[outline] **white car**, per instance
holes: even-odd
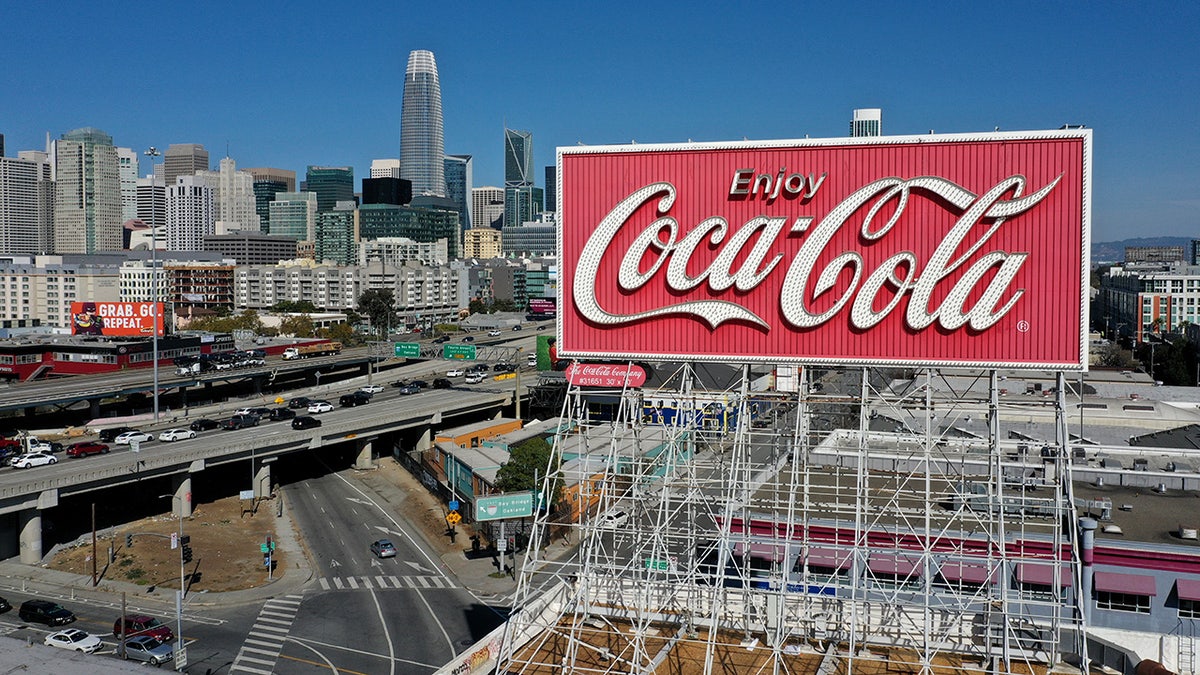
[[[475,384],[480,383],[484,381],[484,377],[481,373],[477,372],[473,372],[466,375],[465,382],[468,384]]]
[[[196,432],[190,429],[182,428],[174,428],[161,432],[158,437],[158,440],[166,442],[191,439],[196,437]]]
[[[334,407],[331,403],[324,401],[315,401],[310,403],[306,411],[311,414],[318,414],[332,411]]]
[[[446,376],[449,377],[460,377],[465,374],[463,370],[458,368],[447,371]]]
[[[491,330],[486,334],[490,337],[496,337],[502,335],[502,332],[499,330]]]
[[[69,628],[48,635],[44,641],[45,645],[87,653],[92,653],[98,650],[102,645],[102,641],[99,637],[75,628]]]
[[[114,444],[121,445],[129,445],[132,441],[147,442],[154,440],[154,436],[148,433],[135,430],[123,433],[117,436],[113,441]]]
[[[629,516],[625,510],[618,508],[614,508],[600,515],[597,519],[597,527],[604,529],[620,529],[628,522]]]
[[[358,390],[369,394],[374,394],[382,392],[384,389],[384,387],[380,385],[371,384],[363,386]]]
[[[13,468],[21,469],[26,468],[57,463],[57,459],[48,453],[42,452],[34,452],[20,455],[14,458],[10,463]]]

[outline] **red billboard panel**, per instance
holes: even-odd
[[[567,147],[558,149],[560,224],[560,354],[576,358],[634,358],[811,364],[905,365],[1082,369],[1086,367],[1086,298],[1089,259],[1091,130],[704,144]]]
[[[163,303],[141,302],[72,302],[71,307],[72,335],[141,336],[152,336],[157,324],[158,336],[163,336]]]

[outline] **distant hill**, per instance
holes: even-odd
[[[1140,237],[1111,242],[1093,242],[1091,254],[1093,264],[1101,263],[1124,262],[1124,248],[1131,246],[1138,247],[1161,246],[1182,246],[1186,248],[1192,239],[1187,237]]]

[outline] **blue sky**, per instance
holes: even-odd
[[[80,126],[100,127],[119,145],[137,149],[186,142],[203,143],[215,163],[228,149],[241,166],[275,166],[303,172],[306,165],[352,165],[361,179],[373,158],[398,156],[403,73],[410,49],[430,49],[438,60],[442,89],[447,153],[475,156],[475,186],[502,183],[504,126],[533,132],[538,184],[558,145],[845,136],[854,107],[881,107],[885,134],[1058,128],[1067,122],[1094,128],[1094,241],[1141,236],[1200,236],[1200,16],[1200,4],[1179,2],[833,3],[473,3],[324,2],[291,3],[110,3],[104,2],[2,3],[0,19],[0,125],[10,156]]]

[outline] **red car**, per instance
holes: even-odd
[[[69,445],[66,449],[66,455],[70,457],[81,457],[98,454],[104,454],[108,453],[110,449],[108,445],[102,443],[91,441],[85,441]]]

